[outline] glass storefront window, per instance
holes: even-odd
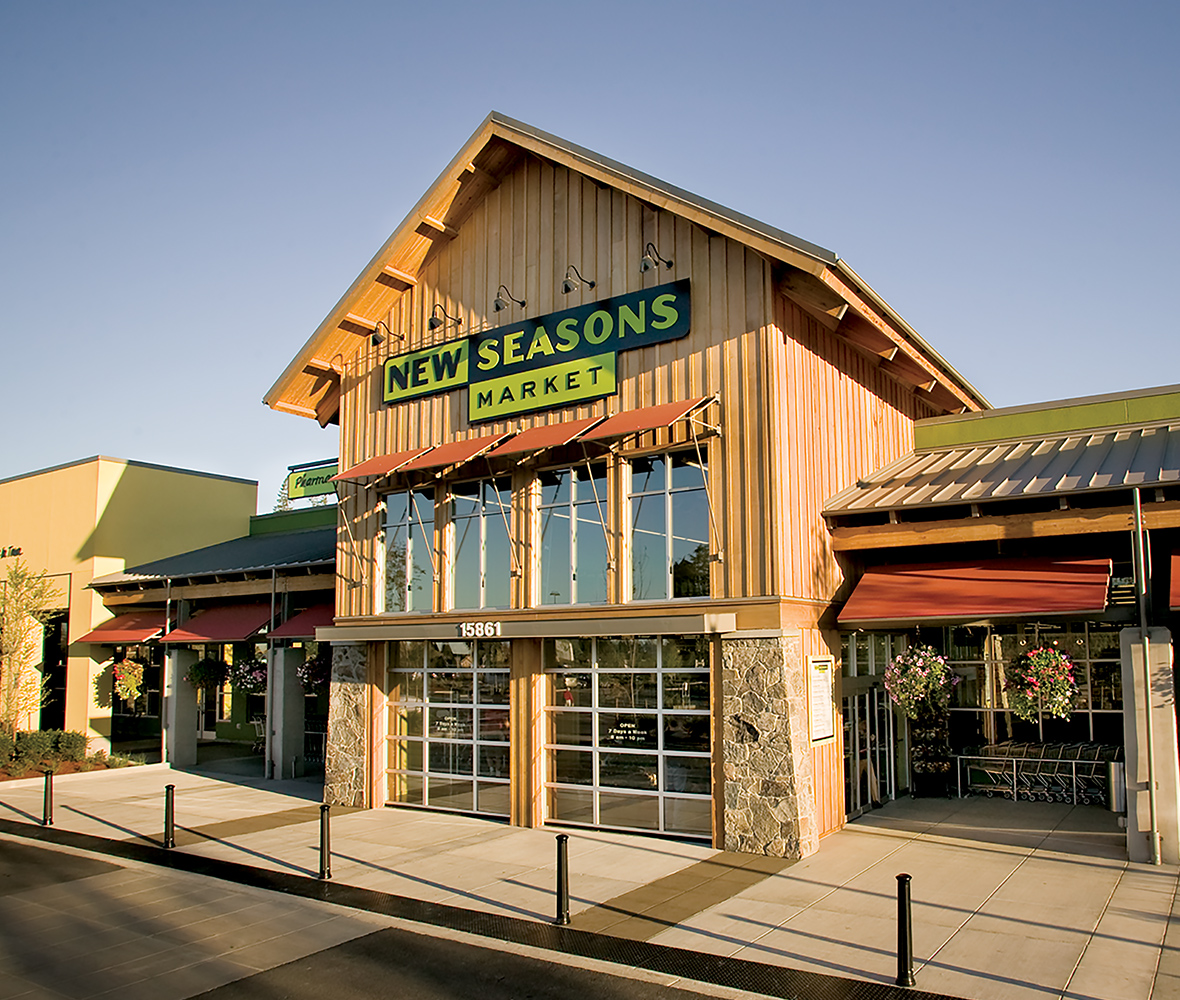
[[[549,818],[563,822],[658,831],[688,836],[709,836],[712,828],[712,775],[710,731],[710,647],[706,637],[624,638],[545,641],[543,658],[547,681],[548,751],[547,804]]]
[[[382,563],[383,583],[376,589],[384,601],[383,612],[420,612],[433,610],[436,556],[434,549],[434,489],[423,489],[389,494],[385,497],[386,515],[383,533],[384,559]]]
[[[635,600],[704,597],[710,594],[709,577],[710,558],[708,497],[705,488],[706,471],[694,451],[636,459],[631,464],[630,516],[631,524],[631,597]]]
[[[387,697],[387,773],[389,801],[396,803],[501,815],[509,814],[509,694],[508,643],[480,640],[473,642],[394,642],[388,646]]]
[[[542,471],[538,476],[540,484],[540,604],[605,603],[608,599],[610,559],[607,542],[606,516],[608,499],[606,464],[599,463],[588,466]]]
[[[456,484],[451,491],[452,553],[449,565],[450,606],[457,609],[504,608],[510,607],[511,567],[512,556],[510,548],[511,490],[509,481],[487,479]]]

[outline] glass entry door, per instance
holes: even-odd
[[[897,784],[895,716],[888,695],[878,677],[847,678],[843,680],[844,694],[842,706],[844,750],[845,805],[847,818],[851,819],[896,797]]]

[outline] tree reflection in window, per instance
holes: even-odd
[[[386,498],[386,518],[384,530],[385,563],[384,585],[385,611],[390,612],[433,611],[434,572],[434,493],[433,488],[388,494]]]

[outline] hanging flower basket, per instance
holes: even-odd
[[[266,692],[267,682],[267,665],[265,660],[257,659],[251,659],[234,663],[229,669],[229,678],[231,683],[236,691],[247,694],[258,694]]]
[[[330,646],[320,652],[315,656],[306,660],[298,666],[296,670],[298,679],[306,692],[310,693],[319,692],[327,689],[330,681],[331,665]]]
[[[120,662],[116,663],[113,668],[115,693],[123,700],[132,702],[138,699],[142,689],[144,673],[144,663],[130,658],[126,658]]]
[[[944,658],[933,647],[926,645],[915,645],[902,652],[890,663],[885,672],[885,686],[890,696],[908,718],[915,719],[945,714],[948,710],[950,693],[960,678],[953,675]]]
[[[199,690],[219,687],[225,681],[227,674],[227,666],[223,661],[211,658],[205,658],[195,662],[188,670],[184,678],[190,685]]]
[[[1005,691],[1009,708],[1019,719],[1033,722],[1040,713],[1058,718],[1065,718],[1071,713],[1077,687],[1074,675],[1074,666],[1069,656],[1052,647],[1042,647],[1020,654],[1006,670]]]

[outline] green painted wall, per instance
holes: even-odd
[[[1147,424],[1180,419],[1180,387],[1171,386],[1120,395],[1101,396],[926,419],[915,423],[915,450],[930,450],[997,441],[1046,436],[1128,424]]]

